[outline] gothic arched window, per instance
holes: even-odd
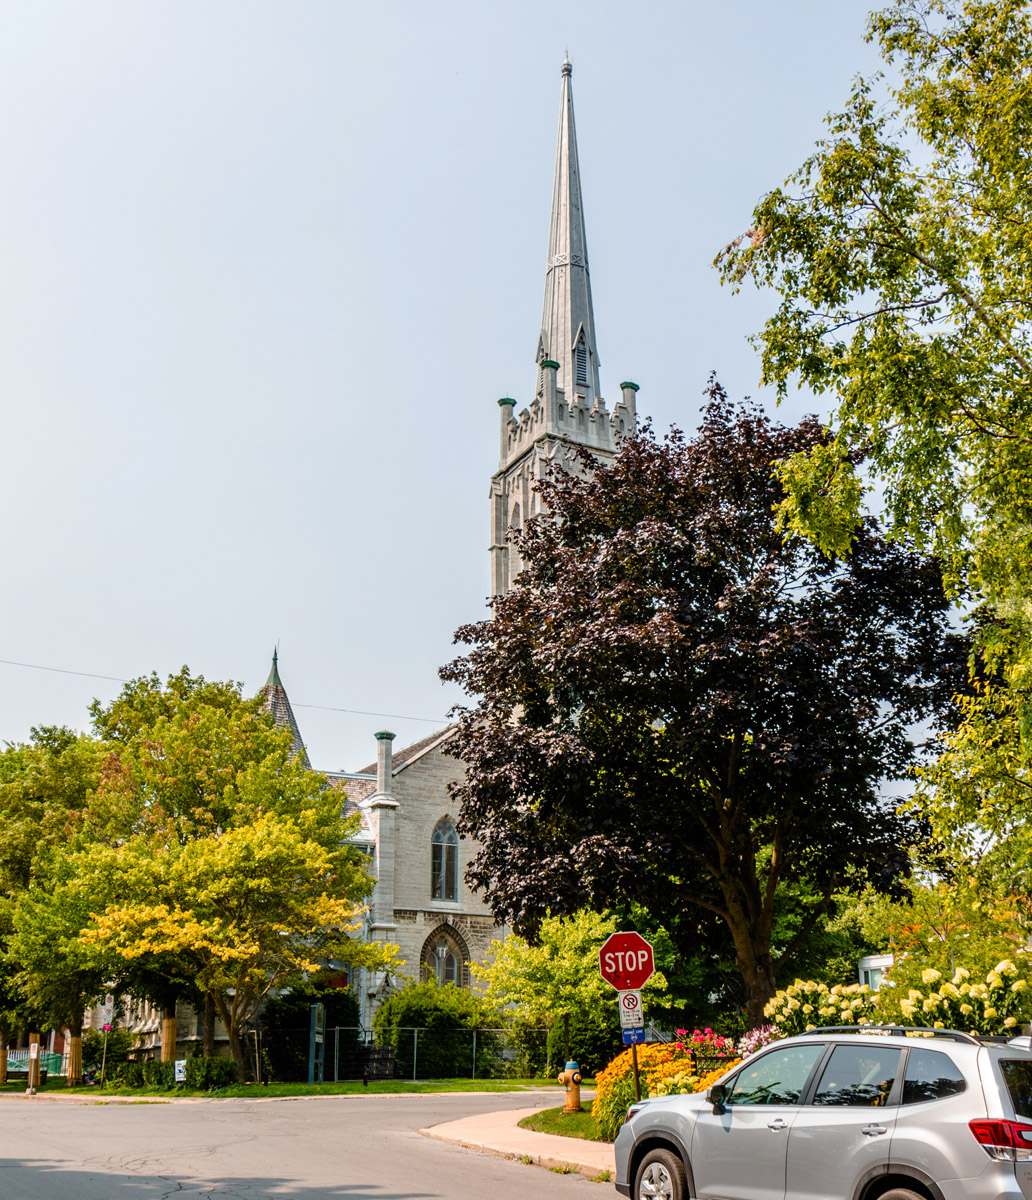
[[[458,897],[458,837],[453,824],[447,816],[438,822],[433,831],[431,843],[432,860],[431,879],[431,895],[433,899],[455,901]]]
[[[426,982],[433,978],[442,986],[450,984],[460,987],[469,987],[468,954],[461,939],[450,926],[442,926],[432,933],[425,942],[421,954],[421,979]]]

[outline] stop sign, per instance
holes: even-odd
[[[635,932],[619,932],[611,935],[599,950],[600,971],[603,978],[619,991],[640,989],[654,971],[654,958],[652,945]]]

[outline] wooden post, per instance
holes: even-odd
[[[69,1044],[69,1053],[67,1073],[67,1086],[79,1086],[82,1082],[82,1037],[80,1028],[79,1032],[70,1031]]]
[[[176,1018],[176,1007],[174,1003],[163,1010],[161,1038],[161,1062],[167,1062],[174,1061],[176,1052],[177,1025]]]
[[[632,1043],[632,1059],[636,1102],[641,1101],[640,1079],[636,1043]]]

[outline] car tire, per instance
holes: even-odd
[[[641,1162],[636,1173],[633,1200],[689,1200],[686,1171],[683,1163],[677,1154],[669,1150],[658,1148],[647,1152]]]
[[[878,1200],[925,1200],[921,1195],[908,1189],[900,1188],[894,1188],[889,1191],[882,1194]]]

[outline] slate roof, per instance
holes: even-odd
[[[274,651],[271,670],[267,681],[261,690],[264,700],[264,706],[271,714],[277,727],[286,727],[290,729],[292,754],[301,757],[303,764],[307,769],[311,769],[311,763],[301,735],[300,730],[278,671],[278,651]]]
[[[396,771],[411,764],[437,745],[451,738],[458,726],[452,724],[408,746],[394,752],[392,756],[392,770]],[[358,770],[355,775],[370,775],[374,777],[373,784],[375,788],[376,763],[374,762]]]

